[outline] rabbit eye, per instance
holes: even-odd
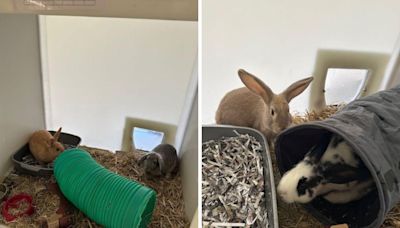
[[[271,114],[273,117],[275,113],[274,109],[271,109]]]

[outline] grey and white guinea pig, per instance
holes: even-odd
[[[154,177],[170,177],[176,174],[178,170],[179,162],[176,149],[172,145],[168,144],[161,144],[156,147],[148,154],[144,155],[143,157],[139,159],[138,163],[141,168],[143,168],[144,172],[147,176]]]
[[[281,198],[288,203],[298,202],[299,203],[308,203],[318,196],[322,196],[332,203],[345,203],[359,199],[373,189],[373,182],[369,171],[354,152],[352,148],[338,135],[329,135],[322,140],[307,153],[302,161],[301,161],[293,168],[285,173],[282,177],[278,185],[277,191]],[[340,197],[340,192],[343,197]]]

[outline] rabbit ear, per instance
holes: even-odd
[[[142,156],[138,161],[138,164],[141,165],[147,158],[147,156],[146,155]]]
[[[55,133],[53,137],[54,137],[54,141],[58,141],[61,133],[62,127],[60,127],[56,133]]]
[[[357,168],[344,164],[334,164],[332,165],[331,165],[323,171],[323,175],[325,178],[329,183],[340,184],[344,184],[352,181],[364,179],[364,178],[369,176],[369,174],[368,170],[364,170]]]
[[[158,153],[157,155],[159,156],[157,156],[160,172],[161,173],[163,173],[164,167],[165,166],[164,162],[162,158],[162,155],[161,157]]]
[[[314,77],[310,77],[303,79],[296,82],[292,84],[282,93],[283,95],[286,99],[288,103],[295,97],[302,93],[309,85],[312,82],[313,78]]]
[[[306,156],[308,156],[310,160],[311,160],[315,163],[319,162],[327,149],[330,142],[331,134],[333,134],[329,132],[324,134],[323,134],[320,139],[318,144],[312,147]]]
[[[265,101],[267,103],[269,103],[274,95],[272,91],[265,83],[255,76],[249,73],[242,69],[239,69],[238,74],[241,80],[248,89],[262,97]]]

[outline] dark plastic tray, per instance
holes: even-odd
[[[276,197],[276,193],[273,175],[272,166],[271,160],[269,152],[268,145],[264,136],[258,131],[254,129],[243,127],[224,125],[204,125],[202,128],[202,143],[211,140],[216,140],[222,137],[232,137],[237,136],[234,131],[236,131],[240,134],[247,134],[254,137],[258,141],[260,142],[264,151],[262,153],[263,159],[264,175],[265,181],[264,180],[265,187],[266,205],[267,213],[268,211],[269,228],[279,228],[278,223],[278,218]]]
[[[15,168],[18,172],[35,176],[49,176],[53,174],[53,168],[27,164],[22,161],[22,158],[31,153],[29,149],[29,145],[27,142],[23,147],[18,150],[12,157],[13,163],[14,161]],[[61,132],[59,139],[59,143],[60,142],[64,145],[65,149],[70,149],[79,146],[81,139],[80,137],[70,134]],[[48,131],[54,136],[55,132],[56,131]]]

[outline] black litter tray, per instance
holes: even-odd
[[[15,165],[15,168],[18,172],[35,176],[49,176],[53,174],[53,168],[51,163],[46,166],[28,164],[23,161],[24,158],[28,158],[34,159],[31,154],[28,142],[23,147],[18,150],[12,157],[12,159]],[[81,143],[81,138],[77,136],[70,134],[61,132],[59,139],[59,141],[63,144],[65,149],[75,148]],[[55,134],[55,131],[48,131],[53,135]]]

